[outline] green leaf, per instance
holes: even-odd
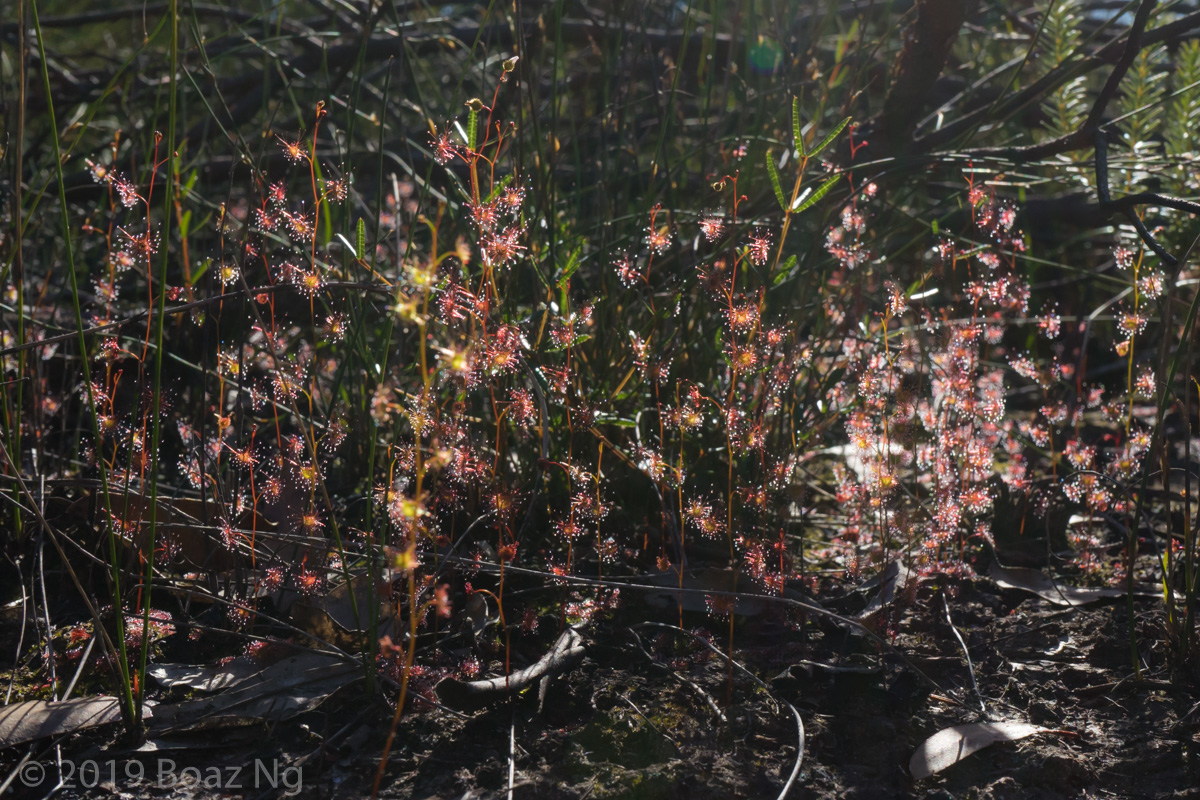
[[[848,46],[858,35],[859,22],[855,17],[845,35],[836,39],[835,52],[835,64],[841,64],[847,50]]]
[[[602,421],[607,425],[623,428],[633,428],[637,425],[636,420],[613,416],[597,415],[597,420]]]
[[[810,158],[815,156],[828,146],[846,127],[851,121],[852,117],[847,117],[812,150],[805,153],[805,156]]]
[[[551,286],[538,261],[534,259],[530,259],[529,262],[533,267],[536,275],[543,286],[549,290]]]
[[[573,250],[568,259],[556,284],[561,289],[577,270],[578,270],[582,263],[582,243]]]
[[[208,269],[212,262],[212,259],[206,259],[192,272],[190,285],[195,286]]]
[[[356,229],[356,257],[361,260],[365,258],[365,223],[364,219],[360,217],[357,222]]]
[[[590,334],[581,334],[569,344],[559,345],[552,345],[544,349],[542,352],[547,353],[555,353],[564,351],[569,347],[574,347],[592,338]]]
[[[329,210],[329,205],[324,193],[328,185],[328,180],[325,176],[318,160],[314,161],[312,166],[318,186],[322,187],[322,194],[319,203],[323,210],[320,214],[320,233],[319,244],[326,245],[334,239],[332,216]]]
[[[770,152],[766,152],[766,162],[773,187],[778,203],[783,211],[787,212],[787,202],[784,195],[777,169],[772,159]]]
[[[800,115],[799,98],[794,96],[792,106],[792,123],[795,147],[800,151],[802,155],[807,156],[803,141]]]
[[[837,174],[827,180],[818,188],[814,191],[796,207],[793,213],[800,214],[823,198],[841,178],[841,174]]]
[[[509,173],[495,183],[487,199],[489,203],[496,199],[512,182],[514,177],[513,174]]]
[[[777,286],[789,277],[797,262],[797,257],[794,253],[785,261],[782,267],[774,277],[772,283],[773,286]]]
[[[468,149],[472,151],[476,150],[477,141],[478,113],[475,109],[470,109],[468,115],[467,129],[468,141]]]

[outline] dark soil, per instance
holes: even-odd
[[[736,621],[737,660],[772,687],[769,694],[735,671],[731,691],[726,664],[681,631],[630,626],[652,614],[665,623],[678,623],[678,612],[654,611],[633,599],[614,617],[587,627],[588,657],[550,685],[540,712],[536,689],[500,707],[462,717],[429,705],[405,716],[400,724],[380,796],[394,798],[485,798],[506,796],[512,747],[514,796],[524,798],[765,798],[777,797],[797,761],[797,728],[784,700],[798,708],[807,732],[802,767],[789,796],[844,798],[1164,798],[1200,796],[1200,713],[1195,675],[1168,673],[1161,627],[1162,602],[1140,597],[1135,606],[1142,675],[1132,675],[1126,600],[1065,609],[981,579],[959,585],[948,605],[972,659],[979,693],[973,689],[964,653],[945,617],[941,588],[926,582],[909,602],[891,611],[894,647],[938,686],[929,685],[903,660],[868,637],[824,618],[768,610]],[[138,745],[112,739],[112,731],[79,734],[62,742],[63,761],[101,763],[100,783],[86,790],[76,781],[58,797],[368,797],[392,715],[383,702],[366,698],[361,682],[287,723],[152,738]],[[911,755],[925,738],[945,727],[984,720],[981,703],[989,719],[1029,721],[1054,731],[988,747],[917,783],[907,771]],[[558,635],[553,625],[515,645],[515,662],[531,661]],[[209,785],[184,789],[156,780],[166,758],[176,774],[191,765]],[[710,630],[712,643],[723,648],[728,628],[715,620],[684,615],[685,627]],[[0,753],[1,774],[7,777],[25,751]],[[865,598],[853,596],[826,605],[852,615]],[[42,745],[34,755],[52,775],[54,751]],[[295,768],[270,786],[270,767]],[[143,764],[144,780],[130,780],[134,761]],[[14,780],[15,796],[44,796],[45,790],[30,794]]]

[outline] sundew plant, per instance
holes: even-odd
[[[945,44],[942,62],[992,76],[910,119],[897,98],[920,76],[912,39],[889,40],[886,18],[811,12],[803,32],[767,38],[769,16],[745,10],[760,44],[747,48],[713,13],[654,7],[649,28],[581,23],[572,5],[479,7],[468,25],[419,4],[347,3],[304,18],[269,10],[237,12],[231,32],[216,36],[206,9],[171,5],[131,24],[142,38],[118,48],[121,65],[81,56],[65,66],[46,50],[66,23],[42,3],[22,3],[17,60],[3,62],[6,99],[18,111],[4,155],[10,202],[5,204],[0,349],[6,547],[13,558],[40,543],[87,608],[67,620],[68,644],[43,642],[42,668],[87,671],[119,701],[127,725],[141,724],[156,651],[179,640],[215,659],[271,661],[302,647],[339,653],[355,664],[398,735],[408,717],[454,705],[442,681],[507,680],[545,650],[545,635],[658,617],[709,637],[729,658],[729,702],[744,598],[776,603],[784,628],[799,635],[822,613],[814,598],[876,579],[895,588],[853,623],[886,652],[907,617],[942,613],[922,593],[932,586],[949,598],[970,580],[1012,567],[1050,568],[1078,585],[1160,591],[1163,638],[1178,669],[1195,663],[1196,566],[1194,325],[1196,312],[1194,161],[1200,48],[1162,32],[1182,17],[1149,1],[1108,24],[1112,53],[1092,64],[1086,8],[1054,3],[1019,49],[1003,38],[964,35]],[[1088,196],[1088,229],[1058,236],[1042,223],[1066,194]],[[625,58],[649,70],[626,86],[609,75]],[[900,64],[885,82],[871,65],[886,55]],[[660,43],[652,32],[679,24],[686,34]]]

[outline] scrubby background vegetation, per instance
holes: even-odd
[[[1200,14],[1185,3],[769,3],[312,3],[161,5],[79,9],[74,3],[21,3],[3,32],[4,181],[2,363],[5,601],[29,597],[38,625],[16,647],[9,700],[58,695],[76,671],[118,698],[127,726],[140,724],[152,662],[260,658],[303,644],[352,656],[397,721],[455,700],[438,682],[494,677],[536,658],[538,635],[618,615],[631,596],[676,587],[659,618],[704,630],[733,657],[747,596],[783,599],[793,634],[813,625],[814,602],[875,577],[887,590],[860,621],[885,649],[924,583],[946,590],[1013,566],[1040,568],[1079,586],[1158,592],[1153,627],[1128,626],[1128,668],[1148,669],[1146,636],[1172,681],[1196,680],[1195,333],[1195,133],[1200,116]]]

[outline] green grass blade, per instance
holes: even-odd
[[[792,104],[792,126],[795,146],[803,156],[808,157],[803,141],[800,114],[799,98],[794,96]]]
[[[787,213],[787,204],[781,184],[779,174],[769,151],[765,156],[766,163],[774,192],[781,209]]]
[[[97,448],[102,440],[98,421],[95,392],[92,382],[72,239],[72,227],[63,172],[63,160],[46,57],[44,37],[41,27],[36,2],[31,2],[31,9],[46,100],[50,134],[54,150],[55,180],[58,187],[67,266],[80,352],[79,362],[87,397],[91,433]],[[108,532],[109,565],[113,587],[116,633],[114,639],[122,711],[127,723],[132,725],[135,718],[135,706],[129,674],[129,660],[125,638],[125,619],[120,607],[121,589],[121,572],[119,567],[107,470],[103,458],[97,456]]]
[[[477,150],[478,128],[478,111],[474,108],[470,108],[468,116],[467,126],[466,126],[468,141],[467,140],[468,149],[473,152]]]
[[[810,158],[817,155],[836,139],[836,138],[846,127],[851,121],[852,117],[847,117],[838,124],[838,126],[831,132],[817,145],[810,151],[804,154]]]
[[[179,180],[176,147],[176,134],[178,115],[179,27],[178,0],[172,0],[170,7],[170,70],[168,116],[168,130],[166,139],[167,157],[165,169],[168,185],[164,200],[163,242],[157,292],[157,317],[154,330],[156,348],[152,380],[150,495],[150,515],[149,544],[144,577],[142,642],[138,670],[138,692],[135,698],[136,722],[141,723],[144,705],[149,642],[151,601],[154,572],[154,556],[158,531],[157,513],[159,486],[159,460],[161,449],[161,425],[162,375],[165,310],[168,270],[171,259],[170,232],[174,206],[169,183]]]
[[[827,180],[794,208],[792,213],[797,214],[801,213],[822,199],[840,180],[843,175],[837,174]]]

